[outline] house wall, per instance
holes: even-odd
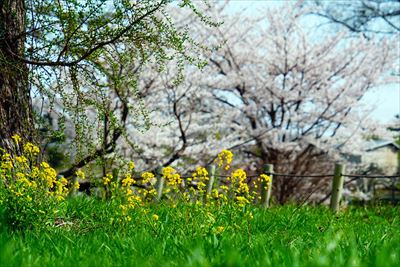
[[[394,150],[389,147],[383,147],[372,151],[365,152],[363,155],[363,163],[370,165],[368,164],[374,163],[383,170],[384,174],[391,175],[392,175],[396,174],[398,166],[398,161],[397,154]]]

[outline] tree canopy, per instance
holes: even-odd
[[[345,1],[327,1],[315,0],[314,2],[319,8],[313,11],[313,13],[325,18],[332,22],[344,27],[353,32],[358,33],[371,34],[369,33],[391,34],[400,32],[400,2],[397,0],[367,0]]]
[[[210,18],[199,11],[198,6],[203,3],[193,3],[187,0],[175,2],[169,0],[149,1],[100,0],[77,1],[63,0],[58,1],[19,0],[17,1],[1,1],[1,35],[0,68],[1,128],[1,147],[10,147],[10,137],[17,132],[25,139],[33,139],[35,135],[35,123],[39,128],[40,118],[49,113],[54,113],[59,137],[70,130],[85,148],[82,164],[114,149],[116,141],[123,133],[123,125],[128,117],[143,117],[147,128],[148,123],[144,109],[140,107],[140,99],[137,88],[138,71],[148,62],[154,62],[160,71],[167,61],[174,59],[182,66],[186,63],[202,66],[203,62],[197,53],[205,47],[196,45],[187,26],[179,28],[175,26],[175,16],[179,10],[186,10],[192,13],[207,26],[217,26]],[[94,137],[91,133],[97,128],[93,123],[106,121],[107,127],[101,149],[96,142],[83,142],[82,138],[89,140]],[[113,110],[115,105],[123,107],[118,115]],[[176,80],[178,82],[182,74],[178,73]],[[124,69],[124,76],[118,75]],[[31,108],[33,98],[35,109]],[[119,102],[110,97],[118,97]],[[116,57],[121,59],[119,66]],[[129,58],[129,64],[123,64]],[[66,121],[73,124],[65,125]]]

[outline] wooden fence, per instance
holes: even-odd
[[[327,199],[330,195],[330,207],[335,213],[339,210],[343,192],[343,188],[345,184],[348,184],[358,179],[364,178],[373,179],[391,178],[393,182],[396,178],[400,178],[400,175],[372,175],[350,174],[346,174],[345,165],[341,164],[335,164],[333,174],[322,174],[302,175],[298,175],[279,173],[274,173],[274,166],[271,164],[266,164],[263,168],[263,174],[267,174],[271,179],[267,190],[262,190],[261,195],[260,204],[267,209],[270,205],[274,178],[279,177],[304,178],[304,179],[311,178],[317,178],[324,179],[331,177],[332,181],[331,186],[331,190],[327,197]],[[207,169],[209,175],[209,179],[206,188],[207,195],[210,195],[213,189],[214,185],[218,180],[218,178],[229,177],[225,175],[216,175],[216,169],[214,165],[210,165]],[[160,201],[162,199],[165,183],[166,182],[162,174],[162,167],[156,169],[156,175],[157,181],[155,185],[157,191],[156,194],[156,201]],[[352,178],[344,184],[344,177]],[[392,183],[392,196],[394,196],[393,191],[394,187],[394,183]],[[81,189],[87,188],[87,185],[82,185]],[[191,176],[182,176],[182,178],[191,178]],[[248,177],[257,177],[260,175],[253,175]],[[261,185],[262,189],[266,185]],[[139,187],[139,185],[134,185]]]
[[[353,178],[348,182],[351,182],[361,178],[377,179],[384,178],[399,178],[400,175],[370,175],[348,174],[345,173],[345,164],[335,164],[333,174],[301,175],[286,174],[274,172],[274,166],[271,164],[266,164],[263,169],[263,173],[271,177],[271,180],[267,191],[262,190],[260,204],[267,209],[270,205],[273,185],[273,181],[274,177],[283,176],[295,178],[323,178],[332,177],[331,189],[330,198],[330,208],[336,213],[340,208],[340,204],[342,197],[344,182],[344,177]],[[207,194],[211,194],[211,192],[217,177],[215,175],[215,166],[212,165],[208,167],[208,171],[210,178],[207,185]],[[164,179],[161,174],[161,169],[158,169],[157,190],[157,200],[161,200],[164,184]],[[217,176],[220,177],[228,177],[226,176]],[[189,177],[183,177],[188,179]],[[254,177],[259,177],[255,175]]]

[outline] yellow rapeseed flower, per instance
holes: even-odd
[[[113,177],[112,174],[108,173],[104,178],[103,176],[103,184],[106,186],[110,184]]]
[[[43,162],[39,165],[43,168],[46,169],[50,168],[50,166],[47,162]]]
[[[142,184],[146,184],[151,182],[155,177],[153,173],[149,172],[145,172],[141,174],[142,180]]]
[[[131,186],[131,185],[135,183],[135,180],[133,179],[132,178],[128,173],[122,181],[122,185],[125,187]]]
[[[66,186],[68,184],[68,180],[66,178],[62,177],[60,180],[60,182],[62,186]]]
[[[35,155],[39,154],[40,150],[38,149],[40,148],[35,145],[29,142],[28,142],[24,145],[23,150],[24,148],[24,153]]]
[[[153,220],[158,221],[159,220],[159,216],[157,214],[153,214],[152,217]]]
[[[176,171],[175,169],[169,166],[167,167],[165,167],[162,172],[163,176],[166,180],[168,185],[174,187],[175,187],[181,184],[182,182],[182,180],[180,176]]]
[[[132,189],[128,188],[126,191],[126,195],[129,196],[133,194],[133,193]]]
[[[128,207],[132,209],[143,204],[142,199],[138,196],[130,195],[132,196],[129,196],[127,200],[128,204]]]
[[[271,181],[271,177],[265,174],[261,174],[258,179],[259,183],[260,182],[263,187],[262,189],[266,190],[270,187]]]
[[[15,157],[15,161],[16,161],[21,164],[25,164],[27,163],[27,159],[26,157],[22,155],[23,156],[17,156]]]
[[[246,182],[247,177],[246,172],[242,169],[238,169],[231,173],[231,176],[229,180],[231,181],[232,185],[236,190],[237,193],[242,194],[240,193],[245,194],[249,193],[249,188]]]
[[[40,172],[38,168],[37,167],[33,167],[31,171],[31,175],[30,175],[32,179],[33,179],[37,178]]]
[[[75,181],[73,189],[74,188],[76,190],[78,190],[80,187],[80,185],[78,181]]]
[[[20,144],[18,143],[23,139],[19,136],[21,135],[15,134],[11,137],[13,139],[16,145]]]
[[[61,195],[57,195],[56,198],[56,200],[60,202],[66,199],[62,196]]]
[[[85,173],[81,170],[80,169],[76,171],[75,174],[77,177],[77,178],[81,179],[85,179]]]
[[[240,207],[244,207],[245,205],[250,203],[248,199],[242,196],[237,196],[236,198],[237,202]]]
[[[129,164],[129,171],[132,171],[135,167],[135,165],[133,161],[130,161]]]
[[[208,171],[203,167],[197,167],[195,172],[192,174],[193,180],[201,180],[199,181],[209,180],[208,173]]]
[[[46,186],[50,188],[53,188],[53,184],[56,182],[56,178],[57,174],[55,170],[49,166],[46,162],[42,162],[41,165],[42,169],[43,170],[39,171],[38,176],[40,176],[42,180],[43,180],[46,182]]]
[[[224,149],[218,154],[218,158],[216,160],[217,165],[218,163],[219,168],[221,168],[224,166],[225,171],[226,170],[229,170],[231,162],[232,162],[233,157],[233,153],[229,150]]]
[[[1,166],[0,164],[1,169],[11,170],[13,167],[13,166],[12,162],[8,160],[9,161],[5,161],[1,162]]]

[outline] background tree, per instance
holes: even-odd
[[[345,1],[325,1],[315,0],[313,3],[317,5],[318,9],[313,13],[325,18],[332,22],[344,27],[353,32],[366,34],[377,33],[391,34],[400,32],[400,2],[397,0],[367,0]]]
[[[65,102],[75,102],[74,106],[63,105],[65,109],[85,110],[85,104],[89,99],[83,97],[86,88],[82,87],[76,74],[81,74],[80,78],[97,67],[93,62],[111,45],[124,49],[122,41],[134,44],[136,54],[131,55],[132,58],[147,61],[154,57],[160,66],[174,56],[180,57],[182,61],[187,60],[196,61],[185,48],[190,39],[186,29],[179,30],[175,29],[173,19],[168,15],[166,8],[171,1],[166,0],[154,1],[103,1],[91,0],[83,2],[77,1],[18,1],[1,1],[1,65],[2,69],[1,88],[1,97],[2,101],[1,110],[1,146],[6,147],[7,139],[14,133],[19,133],[28,139],[34,134],[32,110],[29,97],[31,93],[42,95],[52,101],[57,97],[68,98]],[[195,6],[189,1],[183,1],[178,3],[180,7],[192,10],[205,21],[209,20],[197,11]],[[73,90],[78,97],[73,99],[61,91],[68,84],[72,86]],[[53,90],[55,81],[59,84],[58,91]]]
[[[122,0],[106,1],[91,0],[87,1],[18,1],[1,1],[1,50],[0,109],[1,147],[8,148],[11,134],[18,133],[26,139],[32,139],[35,132],[34,115],[32,111],[31,98],[43,100],[37,113],[57,113],[60,123],[56,124],[61,130],[65,129],[64,121],[73,122],[68,127],[72,128],[74,141],[97,140],[93,132],[96,121],[92,118],[100,118],[102,122],[108,121],[106,142],[102,137],[102,144],[85,142],[83,154],[75,165],[77,167],[114,150],[116,140],[121,136],[126,118],[135,115],[125,99],[137,90],[136,81],[138,69],[147,62],[155,62],[159,69],[168,61],[175,57],[181,66],[184,62],[201,65],[201,60],[195,55],[200,49],[195,45],[188,47],[188,43],[193,43],[187,28],[176,29],[168,0],[152,1],[126,1]],[[113,62],[106,62],[110,67],[104,67],[105,60],[111,60],[118,55],[126,58],[135,63],[135,68],[126,70],[124,78],[113,73],[120,67]],[[200,13],[191,1],[181,1],[172,7],[190,10],[206,25],[215,25],[209,18]],[[121,114],[115,114],[109,110],[115,108],[107,101],[110,94],[118,97],[122,108]]]
[[[299,174],[329,172],[331,163],[324,165],[341,151],[356,150],[361,130],[372,131],[380,127],[367,119],[368,107],[361,108],[359,103],[365,93],[373,87],[386,83],[385,77],[389,76],[396,60],[393,40],[361,39],[349,40],[343,32],[323,35],[314,39],[316,28],[305,26],[304,22],[308,14],[291,6],[262,13],[259,17],[219,14],[226,23],[217,29],[199,30],[200,35],[211,44],[225,43],[219,50],[209,56],[209,63],[202,72],[189,72],[188,79],[178,86],[168,83],[168,77],[158,77],[159,82],[154,82],[151,91],[159,96],[146,99],[148,105],[171,114],[178,110],[175,120],[169,126],[153,132],[157,139],[140,140],[149,158],[161,161],[165,154],[178,154],[182,156],[173,162],[178,165],[183,162],[187,166],[192,156],[208,164],[219,149],[234,148],[242,165],[253,162],[260,168],[264,163],[274,163],[277,172]],[[275,183],[278,202],[286,202],[288,197],[311,190],[325,181],[292,179],[281,177]],[[184,138],[179,124],[184,126]],[[167,147],[167,153],[160,153]],[[135,138],[141,137],[135,133]]]
[[[0,147],[10,148],[12,144],[8,142],[13,133],[18,133],[28,140],[32,138],[33,128],[33,119],[31,102],[28,81],[28,69],[25,63],[18,60],[15,55],[23,56],[25,52],[25,47],[26,35],[21,33],[25,32],[26,24],[26,9],[24,1],[5,0],[0,2]]]

